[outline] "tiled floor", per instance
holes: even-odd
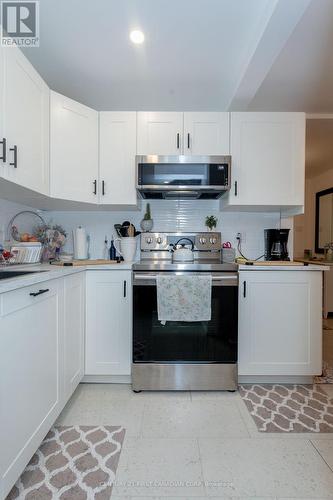
[[[216,498],[261,499],[333,499],[333,434],[277,434],[259,433],[238,393],[219,392],[145,393],[134,394],[128,385],[102,384],[81,384],[58,419],[58,424],[96,424],[123,425],[127,431],[118,469],[112,500],[156,500],[169,498],[175,500]],[[333,396],[333,385],[322,387]]]

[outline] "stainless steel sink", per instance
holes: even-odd
[[[12,271],[8,270],[6,271],[0,271],[0,280],[13,278],[15,277],[32,274],[36,273],[45,272],[45,271],[21,271]]]

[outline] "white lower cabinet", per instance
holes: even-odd
[[[300,376],[320,374],[322,357],[322,320],[321,313],[322,291],[322,271],[272,271],[241,271],[239,285],[239,375],[267,375]]]
[[[5,498],[56,419],[83,376],[84,358],[84,308],[85,272],[80,272],[59,279],[55,279],[4,293],[0,295],[0,364],[1,368],[0,385],[0,499]]]
[[[63,397],[65,403],[70,398],[83,376],[84,372],[84,332],[85,310],[85,273],[78,273],[66,277],[64,281],[64,304],[63,353]]]
[[[61,287],[61,280],[53,280],[5,293],[0,296],[1,305],[0,328],[0,360],[1,371],[0,394],[0,440],[1,444],[0,463],[1,481],[0,498],[4,498],[13,485],[58,415],[60,408],[59,344],[61,333],[61,323],[60,318],[62,306]],[[33,293],[41,293],[34,297]]]
[[[95,271],[87,271],[86,292],[86,334],[85,375],[131,375],[131,340],[132,318],[132,304],[131,271],[123,270],[99,270]]]

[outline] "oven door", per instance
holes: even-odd
[[[164,325],[158,320],[157,307],[156,273],[135,272],[133,278],[133,363],[151,363],[166,364],[170,363],[212,364],[216,363],[233,364],[237,363],[238,299],[238,278],[237,273],[212,273],[212,312],[210,321],[192,322],[184,322],[170,321]]]

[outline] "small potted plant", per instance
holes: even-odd
[[[153,220],[151,217],[150,203],[147,203],[146,207],[146,211],[142,220],[140,224],[141,227],[144,232],[150,232],[153,227]]]
[[[206,227],[211,231],[216,228],[218,220],[214,215],[211,215],[206,217],[205,222]]]

